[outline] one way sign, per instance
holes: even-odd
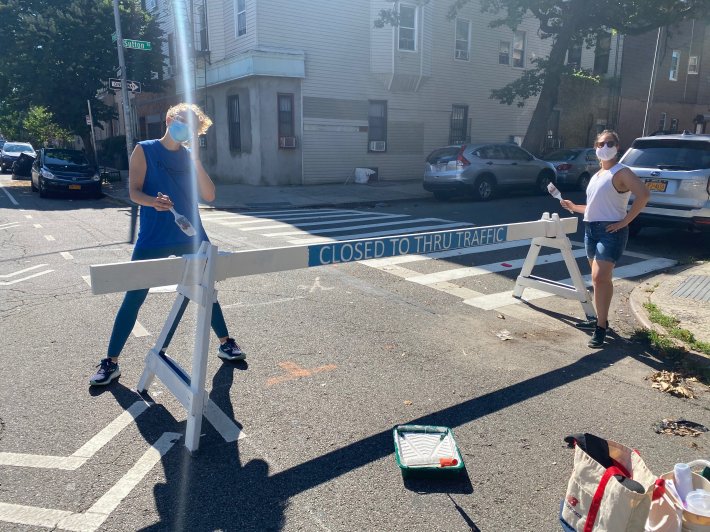
[[[127,80],[127,87],[131,92],[136,93],[141,93],[141,83],[131,80]],[[109,88],[113,90],[120,90],[122,86],[121,79],[115,78],[109,78]]]

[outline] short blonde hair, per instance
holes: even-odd
[[[612,135],[618,147],[620,143],[620,141],[619,137],[616,131],[610,129],[606,129],[604,130],[598,134],[595,140],[595,145],[599,140],[600,138],[606,135]]]
[[[166,118],[174,119],[178,117],[182,118],[185,121],[190,122],[190,118],[194,119],[194,123],[199,125],[197,133],[199,135],[204,135],[211,126],[213,122],[204,112],[200,107],[195,104],[191,104],[183,102],[169,108],[166,114]],[[188,113],[192,114],[193,117],[188,117]]]

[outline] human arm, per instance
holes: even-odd
[[[569,200],[559,200],[562,207],[571,212],[579,213],[583,215],[586,209],[586,205],[578,205],[574,203]]]
[[[615,184],[617,190],[630,191],[634,194],[635,199],[631,207],[624,218],[618,222],[607,225],[606,232],[615,232],[629,225],[638,215],[646,205],[650,197],[650,193],[644,182],[639,179],[629,168],[625,168],[614,174],[614,179],[619,181]]]
[[[200,195],[202,199],[209,202],[214,201],[216,196],[214,183],[204,168],[199,157],[199,139],[195,138],[190,149],[190,154],[196,169],[196,176]]]
[[[143,206],[152,207],[159,211],[167,211],[174,205],[168,196],[162,194],[157,197],[151,196],[143,192],[143,188],[147,167],[144,150],[141,145],[136,145],[130,159],[129,166],[129,195],[131,200],[135,203]]]

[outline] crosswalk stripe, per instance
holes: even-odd
[[[322,218],[332,219],[333,218],[344,218],[348,216],[353,216],[353,213],[322,213],[317,216],[311,215],[294,215],[279,217],[273,217],[268,219],[254,218],[246,219],[239,221],[221,221],[217,223],[226,226],[237,226],[262,223],[274,221],[287,220],[293,221],[298,220],[310,220]]]
[[[383,223],[367,224],[333,228],[320,230],[319,229],[315,230],[316,235],[336,233],[341,233],[347,231],[372,228],[377,227],[389,227],[396,225],[435,221],[446,221],[436,218],[419,218],[415,220],[388,220]],[[273,233],[268,233],[263,235],[270,237],[287,236],[303,234],[314,234],[308,231],[296,230],[296,231]],[[395,231],[398,232],[405,232],[410,229],[405,227]]]
[[[363,211],[329,208],[314,208],[310,209],[296,209],[282,210],[260,211],[251,211],[236,213],[231,213],[222,211],[211,213],[207,213],[203,215],[203,218],[211,216],[218,216],[222,214],[228,214],[235,217],[242,217],[246,218],[256,216],[267,218],[273,218],[282,214],[305,213],[334,212],[361,212]]]
[[[323,221],[299,223],[281,223],[264,226],[243,228],[242,231],[253,231],[282,228],[305,227],[333,225],[344,223],[384,219],[400,218],[409,217],[409,215],[395,214],[385,214],[387,215],[368,216],[357,218]]]
[[[503,262],[491,263],[485,265],[457,268],[429,274],[424,274],[409,278],[410,281],[424,285],[428,285],[443,281],[449,281],[503,271],[508,271],[522,268],[525,258],[510,260]],[[565,257],[560,253],[539,255],[536,265],[548,264],[563,261]],[[586,249],[573,250],[572,254],[575,258],[586,257]]]
[[[438,229],[460,228],[462,229],[475,227],[463,222],[445,224],[409,227],[405,229],[398,229],[368,233],[350,234],[335,238],[319,238],[319,237],[299,239],[289,240],[288,242],[292,244],[310,244],[344,240],[351,240],[390,235],[397,234],[412,234],[423,231]]]

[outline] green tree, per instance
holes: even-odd
[[[492,27],[506,26],[515,30],[526,16],[532,15],[539,21],[541,38],[550,38],[552,42],[549,56],[535,61],[532,69],[526,70],[520,78],[499,89],[492,90],[491,97],[506,105],[517,104],[522,106],[528,98],[540,95],[526,134],[523,146],[532,152],[539,152],[544,144],[548,120],[558,98],[558,88],[563,77],[573,73],[565,64],[568,50],[576,43],[586,42],[589,47],[595,45],[597,36],[605,32],[613,31],[628,35],[641,34],[685,19],[704,16],[710,12],[710,1],[706,0],[480,0],[482,11],[490,13],[496,17],[491,23]],[[381,10],[374,26],[381,27],[387,24],[396,25],[399,19],[394,9]],[[453,0],[449,12],[449,17],[454,18],[460,9],[472,0]]]
[[[54,122],[53,114],[46,107],[40,106],[33,106],[29,108],[27,115],[23,121],[23,125],[28,137],[35,147],[45,146],[53,141],[65,142],[70,140],[72,135],[68,130],[62,128]]]
[[[42,106],[53,114],[54,120],[59,127],[82,137],[87,150],[91,150],[90,129],[86,124],[87,100],[91,102],[95,122],[109,120],[116,117],[113,108],[104,104],[97,96],[105,87],[109,77],[115,77],[118,64],[116,45],[112,43],[111,36],[115,29],[112,0],[0,0],[0,102],[6,107],[25,113],[33,106]],[[162,73],[163,57],[161,52],[162,34],[156,21],[143,11],[140,0],[122,0],[121,7],[122,30],[125,37],[149,41],[153,44],[152,51],[125,50],[128,78],[143,82],[143,91],[161,91],[163,81],[152,79],[151,72]]]

